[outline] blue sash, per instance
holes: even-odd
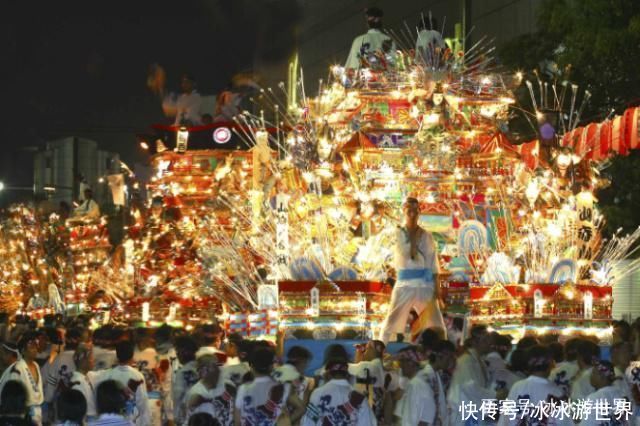
[[[433,282],[433,273],[431,269],[424,268],[426,269],[400,269],[397,274],[397,280],[407,280],[422,279],[427,282]]]

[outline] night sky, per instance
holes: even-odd
[[[181,1],[153,0],[106,1],[104,2],[83,1],[37,2],[12,1],[2,6],[0,47],[3,60],[1,73],[5,110],[1,138],[3,157],[0,179],[10,185],[29,185],[32,180],[31,155],[27,147],[42,146],[45,140],[72,135],[88,137],[97,141],[102,149],[119,152],[124,160],[132,163],[144,159],[137,149],[135,134],[146,132],[152,123],[166,122],[158,100],[148,90],[145,83],[149,64],[158,63],[166,68],[169,88],[176,89],[181,74],[187,71],[197,79],[199,93],[212,95],[224,88],[235,73],[253,69],[256,63],[278,63],[286,60],[295,46],[295,25],[299,16],[293,0],[187,0]]]

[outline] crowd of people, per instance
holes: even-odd
[[[219,324],[204,324],[189,331],[164,325],[154,329],[106,325],[92,330],[89,321],[81,317],[62,325],[61,317],[49,317],[42,328],[21,319],[12,327],[1,327],[0,425],[290,425],[445,425],[490,424],[507,425],[570,424],[593,425],[632,424],[636,416],[637,386],[640,380],[640,368],[634,363],[640,326],[620,321],[615,324],[609,360],[601,359],[599,344],[590,337],[575,337],[564,340],[558,335],[527,336],[516,342],[481,325],[472,327],[460,346],[445,338],[441,330],[433,327],[422,332],[417,345],[406,345],[391,355],[382,341],[375,340],[356,346],[353,360],[346,346],[334,343],[326,348],[321,368],[311,374],[307,371],[314,354],[304,347],[293,345],[284,353],[269,341],[247,340],[236,334],[226,336]],[[567,406],[564,420],[550,411],[534,414],[534,409],[546,403],[550,408]]]

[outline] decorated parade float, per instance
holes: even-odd
[[[601,237],[604,220],[597,208],[596,190],[607,184],[598,174],[608,158],[638,147],[638,111],[634,108],[610,120],[578,128],[581,112],[590,95],[569,83],[497,72],[492,66],[490,48],[480,43],[466,52],[443,48],[417,54],[409,49],[363,57],[359,71],[332,66],[330,81],[320,81],[317,97],[307,97],[301,80],[278,89],[288,101],[282,101],[271,88],[261,91],[257,116],[245,111],[223,130],[252,148],[248,150],[224,150],[224,142],[205,150],[189,149],[189,129],[175,129],[175,147],[159,142],[151,159],[154,174],[147,186],[147,206],[133,210],[134,221],[123,244],[104,258],[104,243],[84,243],[100,233],[100,226],[73,226],[69,240],[64,262],[73,261],[74,272],[51,279],[28,274],[42,258],[26,249],[31,233],[16,236],[16,224],[4,224],[1,256],[14,258],[2,264],[2,304],[7,311],[27,310],[15,304],[15,294],[50,283],[65,294],[67,305],[85,297],[85,308],[110,312],[104,321],[169,322],[188,326],[218,318],[231,331],[250,336],[275,336],[279,330],[286,338],[357,339],[375,336],[385,316],[395,275],[393,264],[395,228],[401,224],[401,204],[407,196],[417,197],[421,207],[420,225],[435,235],[439,250],[441,292],[447,317],[463,316],[469,325],[481,323],[517,337],[530,332],[584,333],[608,338],[612,313],[612,285],[638,266],[637,260],[619,267],[634,248],[639,235]],[[537,131],[537,140],[515,144],[508,122],[518,113]],[[531,101],[523,105],[516,103],[513,90],[525,85]],[[419,311],[412,332],[422,325]]]

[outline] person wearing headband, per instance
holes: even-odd
[[[313,357],[312,353],[307,349],[301,346],[293,346],[288,350],[286,363],[274,369],[273,377],[281,383],[290,383],[293,390],[304,405],[308,402],[314,383],[313,379],[305,376],[305,372],[309,364]]]
[[[387,315],[382,325],[379,339],[385,343],[395,338],[397,334],[404,333],[411,308],[415,308],[425,328],[436,327],[446,331],[443,317],[438,305],[438,278],[439,270],[436,244],[431,233],[419,226],[420,204],[416,198],[408,197],[404,204],[405,225],[397,229],[396,238],[395,266],[397,273],[397,281],[394,285]]]
[[[627,411],[621,410],[625,401],[630,401],[629,394],[614,383],[619,379],[616,374],[615,367],[611,362],[604,360],[596,360],[593,364],[590,377],[590,383],[597,390],[586,397],[586,403],[594,407],[598,406],[603,408],[599,410],[593,410],[585,415],[586,418],[581,419],[580,426],[595,426],[615,424],[630,424],[634,419],[630,404]]]
[[[422,352],[418,347],[408,346],[397,352],[395,358],[399,363],[402,374],[408,381],[401,398],[397,403],[394,414],[397,420],[397,424],[403,426],[412,426],[416,425],[423,426],[435,424],[436,406],[433,391],[426,381],[424,376],[420,374],[420,365],[423,360]]]
[[[559,406],[564,397],[564,391],[548,379],[550,373],[554,363],[552,356],[547,347],[536,345],[527,349],[527,369],[530,376],[515,383],[512,387],[507,397],[507,401],[516,401],[518,414],[512,420],[509,416],[501,415],[497,426],[513,426],[527,424],[532,424],[531,414],[527,415],[524,409],[531,413],[534,407],[540,407],[542,403],[554,403]],[[544,416],[541,420],[535,419],[536,424],[551,424],[550,421],[559,426],[566,425],[574,425],[571,417],[561,419],[557,417],[550,417],[552,409],[540,414]],[[528,400],[527,408],[522,404],[517,403],[522,400]],[[523,417],[528,420],[523,421]]]
[[[187,393],[185,397],[186,406],[188,411],[187,418],[194,414],[201,412],[205,412],[210,414],[219,421],[222,426],[233,426],[234,400],[236,393],[236,388],[233,383],[223,380],[221,373],[221,368],[224,364],[226,360],[226,354],[217,354],[206,354],[197,359],[197,369],[200,379]]]
[[[349,382],[349,366],[346,358],[332,358],[325,365],[328,381],[312,392],[306,412],[301,424],[303,426],[327,425],[369,426],[378,424],[364,394],[356,391]]]
[[[4,371],[0,380],[0,391],[7,382],[12,380],[20,382],[25,388],[27,392],[27,404],[31,418],[36,425],[42,425],[42,405],[44,401],[42,376],[38,365],[36,359],[38,352],[38,333],[33,331],[28,331],[23,333],[18,341],[17,345],[20,355],[15,363],[10,366]]]
[[[97,419],[97,412],[93,384],[95,381],[98,373],[93,371],[95,364],[92,345],[84,343],[80,343],[77,347],[74,353],[73,358],[75,369],[71,376],[66,384],[67,387],[81,392],[86,401],[86,414],[89,420]]]
[[[359,36],[354,39],[349,55],[345,64],[345,70],[357,70],[361,68],[362,63],[367,61],[367,57],[378,52],[387,53],[394,52],[395,48],[394,44],[390,37],[382,32],[383,25],[382,21],[383,15],[383,11],[377,7],[372,7],[365,10],[365,16],[368,28],[368,32]]]

